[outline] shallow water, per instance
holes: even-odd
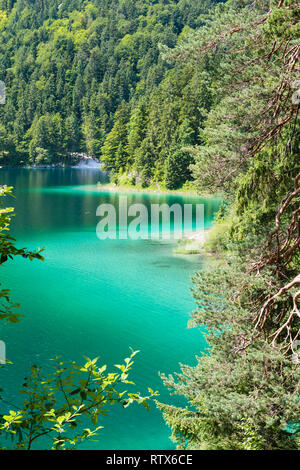
[[[13,235],[17,238],[19,247],[24,246],[32,248],[45,246],[45,262],[17,259],[1,267],[1,284],[11,289],[13,300],[21,303],[20,313],[26,315],[18,325],[0,325],[0,338],[6,342],[7,356],[14,364],[0,369],[0,388],[4,388],[3,398],[13,404],[19,404],[22,398],[17,392],[31,364],[41,365],[47,370],[50,358],[59,355],[66,359],[81,361],[83,355],[91,357],[100,356],[102,362],[112,365],[127,357],[130,346],[141,351],[137,356],[132,376],[138,391],[146,394],[148,386],[160,392],[160,401],[184,404],[178,397],[170,397],[157,373],[179,371],[179,362],[194,365],[195,358],[206,345],[200,330],[187,329],[187,322],[194,305],[189,289],[191,275],[202,267],[204,261],[201,256],[176,256],[171,253],[176,242],[145,240],[99,240],[96,235],[96,208],[101,203],[118,203],[119,193],[98,192],[96,183],[105,179],[96,169],[0,169],[0,184],[14,185],[16,200],[10,200],[16,213],[12,226]],[[170,431],[165,425],[159,411],[152,405],[149,412],[135,405],[124,410],[115,405],[100,424],[105,427],[100,433],[98,442],[89,442],[79,447],[83,449],[170,449],[175,446],[169,439]],[[205,227],[210,226],[220,201],[216,199],[201,200],[195,197],[138,193],[129,193],[128,203],[143,203],[148,207],[152,202],[181,204],[200,202],[205,204]],[[42,449],[47,446],[47,440],[37,446]],[[8,411],[1,402],[1,411]]]

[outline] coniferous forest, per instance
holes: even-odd
[[[1,74],[8,89],[8,106],[1,110],[1,155],[5,162],[20,164],[54,163],[66,159],[71,152],[82,152],[102,159],[109,171],[137,174],[142,184],[148,185],[151,179],[165,183],[168,188],[176,188],[191,178],[188,166],[193,161],[188,153],[180,151],[182,147],[201,143],[200,128],[204,119],[204,112],[209,109],[211,102],[209,87],[210,79],[202,65],[196,71],[189,65],[172,66],[162,59],[160,45],[172,48],[181,43],[188,34],[203,24],[203,17],[211,5],[210,1],[151,2],[125,1],[108,2],[99,0],[93,3],[79,1],[57,2],[17,2],[14,6],[2,1],[1,26]],[[178,167],[173,164],[177,153]]]
[[[126,391],[135,350],[114,375],[98,366],[97,359],[87,359],[84,366],[58,361],[53,375],[48,376],[35,365],[25,383],[25,400],[19,408],[0,414],[0,444],[2,448],[32,449],[45,434],[53,439],[47,448],[68,449],[97,436],[104,408],[115,403],[160,410],[175,449],[187,450],[300,450],[300,153],[299,149],[300,63],[300,7],[294,0],[231,0],[218,2],[214,0],[0,0],[0,79],[5,85],[5,105],[0,105],[0,165],[13,168],[66,167],[82,155],[93,158],[109,176],[115,191],[124,187],[133,192],[152,190],[221,198],[220,203],[203,243],[192,247],[191,254],[208,260],[195,267],[192,279],[193,310],[188,327],[199,329],[208,345],[185,365],[179,356],[180,369],[171,374],[157,367],[162,386],[177,402],[148,387],[146,394]],[[13,192],[8,182],[1,180],[0,247],[1,265],[13,265],[15,257],[47,262],[47,250],[21,249],[9,231],[12,213],[5,198]],[[1,285],[1,323],[21,323],[8,286]],[[170,308],[177,304],[176,293],[170,293]],[[91,420],[90,428],[82,428],[82,421]],[[187,257],[188,244],[180,247]],[[1,441],[8,434],[12,441]]]

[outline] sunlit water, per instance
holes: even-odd
[[[1,267],[1,286],[12,290],[12,300],[21,303],[20,313],[26,316],[16,325],[0,324],[0,338],[7,344],[7,356],[14,364],[0,369],[0,388],[4,388],[3,398],[13,405],[20,405],[22,396],[17,393],[31,364],[43,365],[45,372],[49,369],[49,359],[58,355],[67,360],[81,361],[83,355],[92,357],[100,356],[102,362],[111,366],[129,355],[129,346],[140,350],[132,374],[138,392],[147,393],[147,386],[159,391],[161,401],[176,404],[185,404],[177,397],[171,396],[163,386],[158,372],[171,373],[179,370],[179,362],[194,365],[195,358],[206,345],[201,330],[187,329],[187,322],[194,305],[190,292],[190,276],[204,265],[202,256],[181,256],[171,253],[176,242],[145,240],[99,240],[96,235],[96,208],[101,203],[118,203],[119,194],[99,191],[96,184],[105,178],[95,169],[0,169],[0,184],[14,185],[16,200],[10,200],[16,213],[12,226],[13,235],[17,238],[19,247],[45,247],[45,262],[17,259]],[[115,404],[103,420],[98,442],[89,442],[81,445],[81,449],[171,449],[175,445],[169,440],[170,430],[166,427],[159,411],[152,405],[150,411],[136,405],[123,409]],[[144,203],[148,208],[151,203],[205,203],[205,227],[210,226],[220,201],[216,199],[201,200],[195,197],[132,193],[128,197],[128,203]],[[0,402],[1,411],[7,411],[9,407]],[[37,447],[44,448],[48,441],[43,441]]]

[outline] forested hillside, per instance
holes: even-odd
[[[71,152],[82,152],[101,159],[108,169],[112,169],[117,173],[133,170],[142,183],[146,185],[153,179],[165,183],[169,187],[177,187],[191,177],[188,167],[192,160],[191,155],[181,151],[182,147],[200,143],[199,129],[203,120],[202,107],[207,109],[210,103],[209,76],[199,77],[200,71],[179,65],[169,65],[160,55],[160,44],[174,48],[189,32],[203,24],[202,14],[208,12],[212,0],[177,0],[144,1],[122,0],[109,1],[57,0],[46,1],[19,0],[14,2],[2,0],[0,4],[0,79],[6,84],[7,104],[0,108],[0,155],[4,164],[44,164],[65,161]]]

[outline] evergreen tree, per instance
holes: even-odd
[[[181,373],[173,376],[162,376],[165,384],[173,393],[185,396],[189,405],[185,408],[158,403],[167,423],[172,429],[172,437],[179,448],[198,449],[246,449],[250,450],[299,449],[299,356],[296,346],[300,333],[299,310],[300,259],[299,212],[300,192],[298,103],[294,93],[299,47],[297,39],[299,25],[297,5],[287,0],[269,8],[268,2],[235,2],[217,7],[213,20],[209,19],[206,26],[191,34],[184,44],[166,52],[170,60],[196,61],[195,68],[201,61],[214,60],[219,64],[218,70],[212,68],[211,105],[201,133],[202,144],[191,150],[196,162],[192,166],[198,187],[211,191],[222,190],[228,208],[220,214],[205,246],[219,255],[219,266],[200,271],[194,278],[193,294],[198,308],[192,315],[191,325],[204,328],[209,349],[198,358],[196,367],[181,366]]]
[[[102,149],[101,161],[105,163],[105,169],[113,169],[118,172],[120,170],[125,170],[125,169],[129,162],[128,143],[128,135],[129,107],[124,101],[115,114],[115,122],[111,131],[107,136]]]
[[[129,104],[129,115],[145,103],[164,78],[170,66],[161,60],[158,43],[174,46],[184,27],[200,25],[199,15],[209,9],[212,0],[200,2],[193,0],[189,1],[190,13],[185,2],[144,1],[127,2],[117,0],[112,4],[104,0],[97,0],[88,3],[81,0],[71,0],[65,3],[57,0],[34,2],[30,0],[2,1],[0,8],[0,79],[7,83],[7,104],[0,107],[0,120],[12,137],[13,147],[7,147],[4,156],[4,163],[40,161],[57,162],[64,159],[72,152],[82,152],[101,158],[101,148],[117,119],[116,113],[124,101]],[[62,144],[57,144],[58,152],[56,156],[52,143],[48,149],[48,140],[44,138],[44,146],[38,145],[33,130],[40,117],[58,114],[66,125],[62,125]],[[129,164],[132,172],[136,166],[135,157],[132,153],[128,163],[127,150],[120,147],[116,158],[105,150],[104,159],[111,161],[111,169],[118,171],[119,167]],[[166,136],[171,135],[174,127],[170,120],[162,124],[164,128],[167,124],[166,133],[161,135],[162,142],[155,144],[156,160],[167,157],[171,145]],[[163,168],[163,162],[149,162],[149,178],[153,178],[154,169],[157,165]],[[44,149],[37,152],[36,148]]]
[[[168,189],[176,189],[182,186],[187,181],[191,179],[190,165],[192,164],[193,160],[190,153],[187,148],[193,145],[195,139],[193,130],[190,126],[188,120],[184,120],[180,127],[176,130],[169,155],[166,161],[165,176],[165,184]]]

